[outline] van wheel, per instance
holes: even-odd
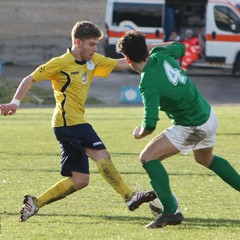
[[[240,51],[237,55],[236,59],[233,65],[232,71],[232,75],[236,75],[238,71],[240,74]]]

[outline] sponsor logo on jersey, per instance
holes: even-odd
[[[71,75],[75,75],[79,74],[79,71],[75,71],[77,72],[71,72]]]

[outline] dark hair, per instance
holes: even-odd
[[[148,49],[146,43],[146,38],[144,34],[139,31],[135,30],[129,30],[131,31],[127,31],[119,40],[116,45],[117,51],[128,57],[131,61],[136,62],[141,62],[146,60],[146,59],[149,55]]]
[[[80,21],[82,22],[77,22],[73,27],[71,33],[72,40],[76,39],[87,40],[85,39],[96,38],[100,39],[103,37],[103,33],[102,32],[98,27],[98,26],[88,21]]]

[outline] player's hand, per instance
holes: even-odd
[[[136,127],[133,131],[133,135],[135,139],[139,139],[142,138],[141,133],[141,127],[137,126],[139,127]]]
[[[152,133],[152,131],[148,131],[144,129],[143,128],[138,126],[139,127],[136,127],[133,131],[133,135],[135,139],[139,139],[143,138],[148,135]]]
[[[16,112],[18,108],[15,104],[11,103],[7,103],[9,104],[4,104],[0,105],[1,116],[2,115],[6,116],[9,115],[13,115],[15,112],[16,114]]]

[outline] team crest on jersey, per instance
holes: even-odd
[[[84,73],[82,76],[82,82],[83,86],[85,84],[87,84],[87,73]]]
[[[90,70],[90,71],[94,69],[95,67],[94,62],[93,64],[92,60],[88,61],[87,62],[87,69]]]

